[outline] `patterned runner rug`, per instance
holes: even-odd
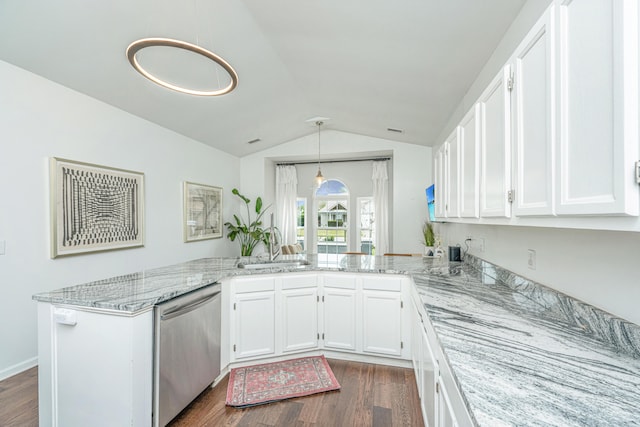
[[[285,399],[340,389],[340,385],[337,381],[324,356],[316,356],[231,369],[226,400],[226,405],[240,408],[273,402]]]

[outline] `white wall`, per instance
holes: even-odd
[[[230,190],[239,184],[239,159],[211,148],[8,64],[0,61],[0,241],[6,241],[6,255],[0,255],[0,325],[0,379],[36,364],[36,303],[30,298],[33,294],[85,282],[197,258],[236,254],[237,248],[225,238],[183,244],[182,227],[182,182],[186,180],[224,187],[224,218],[230,217]],[[145,247],[139,248],[50,259],[49,195],[48,160],[52,156],[144,172],[146,186]]]
[[[561,291],[640,325],[640,312],[637,305],[640,300],[640,285],[638,263],[640,259],[640,232],[640,218],[619,218],[603,219],[581,218],[572,220],[572,226],[590,225],[602,228],[605,221],[611,228],[634,231],[603,231],[576,229],[550,228],[562,226],[559,220],[547,219],[526,220],[522,223],[542,222],[550,227],[528,227],[501,225],[438,224],[436,228],[446,244],[464,244],[465,237],[484,238],[485,252],[473,248],[470,253],[502,266],[516,273]],[[523,8],[453,114],[441,133],[436,145],[443,141],[507,60],[520,41],[552,0],[529,0]],[[527,249],[536,250],[537,266],[534,271],[527,267]]]
[[[389,192],[394,196],[391,205],[393,209],[390,226],[393,230],[392,251],[397,252],[421,253],[423,249],[419,244],[421,225],[427,214],[425,188],[433,182],[431,148],[422,146],[375,138],[327,129],[322,131],[321,140],[321,158],[326,159],[386,154],[393,156],[393,185]],[[318,141],[317,132],[312,134],[248,156],[241,158],[241,184],[243,192],[249,197],[262,196],[268,203],[275,199],[275,163],[279,160],[303,159],[310,160],[317,159]],[[329,172],[339,174],[340,162],[331,166],[322,166],[324,177],[330,177]],[[371,180],[370,176],[362,179]]]
[[[640,284],[638,263],[640,259],[640,233],[634,232],[585,230],[508,226],[452,224],[437,224],[436,229],[442,236],[445,243],[449,245],[459,244],[464,248],[464,240],[469,236],[484,240],[484,252],[472,247],[469,253],[499,265],[522,276],[551,287],[625,319],[640,325],[640,312],[637,307],[640,300]],[[527,266],[529,248],[536,251],[536,269],[532,270]]]

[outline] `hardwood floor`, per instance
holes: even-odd
[[[225,406],[228,376],[213,389],[206,390],[169,425],[172,427],[195,426],[343,426],[368,426],[377,427],[406,426],[423,426],[422,415],[413,370],[331,359],[327,359],[342,390],[304,397],[243,409],[230,408]]]
[[[329,364],[342,387],[340,391],[324,393],[245,409],[236,409],[225,406],[228,376],[213,389],[207,389],[171,423],[170,427],[200,426],[355,426],[389,427],[394,426],[423,426],[413,370],[330,359]],[[0,427],[29,427],[38,425],[37,380],[37,368],[33,368],[0,382]]]
[[[37,366],[27,370],[0,382],[0,426],[5,427],[25,427],[38,426],[38,423]]]

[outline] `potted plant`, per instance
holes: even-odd
[[[435,256],[435,239],[436,241],[433,225],[429,220],[425,220],[422,226],[422,243],[425,247],[424,254],[426,256]]]
[[[247,221],[241,216],[233,214],[235,223],[229,222],[224,223],[227,228],[227,238],[234,242],[237,237],[241,247],[241,256],[251,256],[255,247],[261,242],[268,247],[270,233],[268,228],[263,228],[261,219],[270,206],[263,209],[263,203],[261,197],[258,197],[255,202],[255,206],[253,210],[257,217],[252,221],[251,214],[251,200],[243,195],[234,187],[232,194],[236,195],[244,202],[247,212]]]

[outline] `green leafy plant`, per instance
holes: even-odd
[[[253,210],[255,212],[256,218],[252,220],[251,200],[243,195],[235,188],[231,192],[238,197],[244,202],[247,212],[246,223],[244,217],[233,214],[235,223],[229,222],[224,223],[227,228],[227,237],[232,241],[238,240],[241,245],[241,256],[250,256],[257,245],[261,242],[268,247],[270,233],[268,229],[263,228],[261,219],[270,206],[263,208],[263,203],[261,197],[258,197],[255,202],[255,206]]]
[[[433,247],[435,244],[435,236],[433,226],[433,224],[427,220],[425,220],[422,227],[423,239],[421,243],[426,246],[429,247]]]

